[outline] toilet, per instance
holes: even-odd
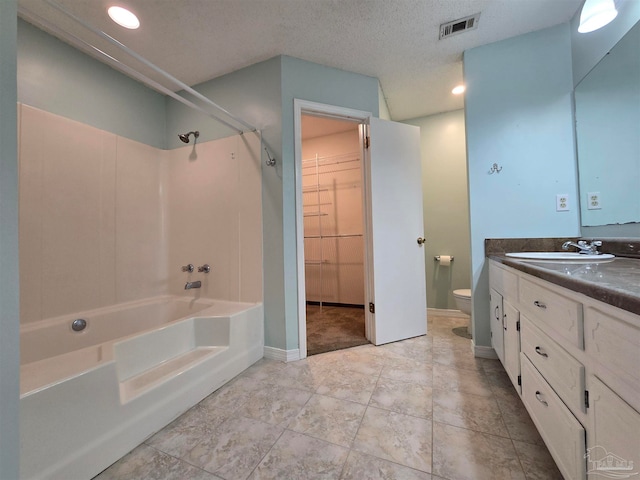
[[[470,316],[471,316],[471,289],[458,289],[453,291],[453,295],[455,299],[456,305],[460,311]],[[468,333],[471,333],[470,324],[468,324],[467,329]]]

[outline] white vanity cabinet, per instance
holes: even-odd
[[[499,323],[493,318],[496,305],[500,306],[504,326],[500,359],[510,377],[516,371],[512,352],[517,348],[522,400],[565,479],[637,478],[640,474],[640,316],[617,308],[492,260],[490,264],[491,322]],[[517,317],[518,330],[509,331],[509,316]],[[509,334],[516,333],[517,341]]]
[[[491,335],[492,345],[516,389],[520,392],[520,337],[519,333],[520,325],[520,314],[514,303],[518,295],[518,276],[511,272],[492,262],[490,266],[490,283]]]

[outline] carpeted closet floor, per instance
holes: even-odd
[[[312,355],[362,345],[369,343],[365,337],[365,313],[363,308],[359,308],[335,306],[323,306],[321,310],[318,305],[307,305],[307,354]]]

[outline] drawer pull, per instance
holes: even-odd
[[[545,304],[537,300],[533,302],[535,306],[536,306],[542,309],[546,309],[548,307]]]
[[[535,395],[536,399],[546,407],[548,407],[548,402],[541,398],[542,396],[541,392],[540,391],[536,391]]]
[[[535,352],[539,355],[546,358],[548,357],[548,354],[541,349],[541,347],[537,346],[535,348]]]

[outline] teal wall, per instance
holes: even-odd
[[[107,66],[26,22],[18,19],[18,101],[37,108],[159,148],[165,148],[165,103],[164,96]]]
[[[283,172],[282,177],[283,213],[284,289],[284,311],[286,327],[286,346],[288,350],[298,348],[297,257],[296,238],[294,154],[294,99],[299,99],[369,112],[377,117],[379,110],[378,79],[328,67],[286,56],[282,59],[282,160]]]
[[[298,349],[297,268],[294,157],[294,98],[378,113],[378,79],[340,70],[285,56],[279,56],[193,87],[217,103],[262,131],[264,141],[270,152],[278,160],[275,168],[263,166],[262,200],[263,206],[264,305],[265,309],[265,345],[286,350]],[[219,138],[233,134],[232,130],[172,99],[167,99],[167,128],[168,148],[174,148],[183,145],[177,138],[177,133],[198,129],[201,135],[200,140]]]
[[[1,0],[0,5],[0,110],[2,114],[0,118],[0,283],[1,287],[0,292],[0,479],[18,479],[19,465],[19,288],[18,249],[18,186],[17,133],[16,38],[17,0]]]
[[[574,143],[572,95],[573,86],[570,25],[558,26],[466,51],[464,57],[466,132],[468,162],[473,296],[474,337],[476,345],[490,346],[489,326],[488,277],[484,251],[484,238],[553,237],[580,236],[575,147]],[[569,194],[571,211],[555,212],[556,194]],[[494,162],[503,168],[499,174],[487,174]]]

